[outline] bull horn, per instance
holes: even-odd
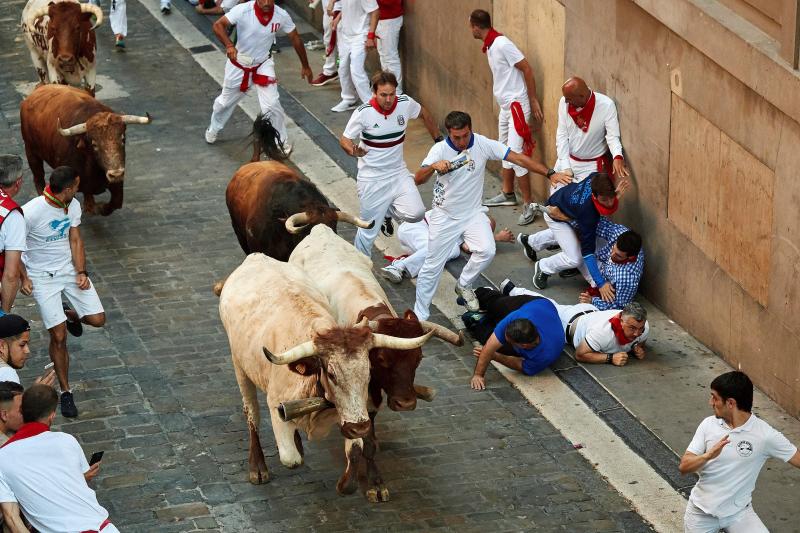
[[[367,229],[373,228],[375,224],[374,220],[369,222],[354,216],[346,212],[341,211],[337,211],[337,220],[351,224],[360,228]]]
[[[316,354],[316,350],[313,341],[307,341],[281,354],[274,354],[265,347],[262,347],[263,353],[272,364],[281,365],[285,365]]]
[[[37,18],[48,16],[49,12],[49,4],[46,4],[35,11],[29,14],[28,18],[25,23],[32,27],[34,22]]]
[[[296,234],[301,232],[309,222],[309,217],[307,213],[303,212],[294,214],[287,218],[285,225],[288,232],[292,234]]]
[[[65,129],[61,128],[60,119],[59,117],[57,120],[57,127],[58,131],[62,136],[67,137],[81,134],[86,133],[87,129],[86,123],[81,123],[70,127]]]
[[[456,333],[445,327],[428,321],[422,320],[420,324],[425,332],[433,331],[435,336],[455,346],[462,346],[464,343],[464,337],[463,332]]]
[[[95,15],[96,20],[94,25],[90,29],[90,31],[98,27],[103,21],[103,15],[102,11],[100,7],[90,3],[82,3],[80,5],[82,13],[91,13]]]
[[[422,336],[414,338],[402,338],[383,334],[373,333],[373,348],[384,348],[398,350],[410,350],[419,348],[425,344],[434,334],[433,329]]]
[[[145,117],[134,115],[121,115],[121,118],[124,124],[150,124],[152,120],[151,116],[147,112]]]

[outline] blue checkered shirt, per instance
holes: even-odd
[[[616,263],[611,260],[611,253],[613,245],[621,235],[629,229],[621,224],[617,224],[605,217],[601,217],[597,227],[597,237],[607,243],[599,249],[596,255],[600,270],[606,280],[612,283],[615,289],[615,299],[611,302],[606,302],[599,297],[593,297],[591,303],[600,310],[621,309],[633,299],[637,291],[639,282],[644,268],[644,249],[640,250],[635,262]]]

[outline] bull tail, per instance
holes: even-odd
[[[282,161],[288,159],[288,155],[285,150],[284,144],[278,132],[269,119],[260,113],[256,118],[253,124],[252,136],[253,140],[253,161],[258,161],[262,153],[268,158],[273,160]]]
[[[223,289],[224,285],[227,280],[227,277],[219,281],[214,284],[212,289],[214,294],[218,297],[220,296]]]

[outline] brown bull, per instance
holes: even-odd
[[[27,157],[37,191],[41,194],[45,184],[44,161],[52,168],[64,165],[72,167],[81,178],[79,190],[84,196],[83,210],[87,213],[98,212],[105,216],[122,207],[125,170],[125,136],[127,124],[149,124],[150,116],[144,117],[118,114],[82,90],[62,85],[45,85],[37,88],[23,101],[20,108],[21,130]],[[96,205],[93,195],[99,194],[110,190],[111,197],[109,203]]]
[[[344,221],[362,227],[371,227],[372,224],[332,208],[327,199],[311,182],[303,179],[294,171],[285,165],[274,161],[246,163],[235,173],[226,190],[226,201],[234,231],[245,254],[260,252],[281,261],[287,261],[292,251],[315,224],[324,224],[336,231],[337,221]]]

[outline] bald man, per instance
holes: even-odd
[[[629,173],[624,160],[622,145],[620,139],[620,130],[615,103],[608,96],[591,90],[583,79],[574,77],[567,80],[562,87],[562,95],[558,109],[558,124],[556,136],[557,156],[556,171],[573,170],[575,182],[579,182],[594,172],[605,172],[617,178],[627,178]]]

